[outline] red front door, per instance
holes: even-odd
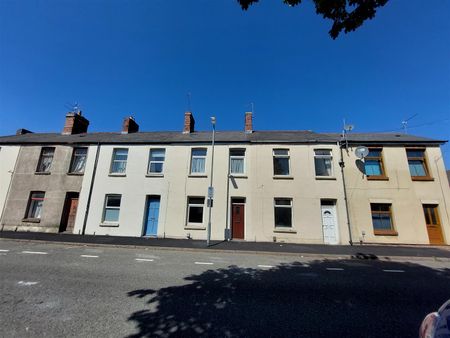
[[[232,238],[237,239],[244,239],[244,235],[245,205],[243,204],[232,204]]]

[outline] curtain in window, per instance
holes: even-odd
[[[193,157],[192,160],[191,172],[194,173],[204,173],[205,171],[205,158],[197,158]]]
[[[41,160],[40,170],[38,171],[42,172],[48,172],[50,169],[53,157],[51,156],[43,156]]]
[[[41,200],[33,200],[32,202],[30,215],[28,216],[31,218],[35,218],[40,219],[41,217],[43,201]]]
[[[76,156],[73,163],[71,172],[77,173],[81,173],[84,171],[86,160],[86,156]]]
[[[411,175],[412,176],[426,176],[426,172],[422,161],[418,160],[409,160],[409,167]]]
[[[331,176],[332,174],[332,169],[331,171],[332,166],[331,163],[331,159],[327,158],[315,158],[315,164],[316,172],[316,176]]]
[[[244,173],[244,160],[242,159],[238,159],[232,158],[231,161],[231,173],[240,173],[238,174]]]

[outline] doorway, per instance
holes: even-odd
[[[144,229],[143,236],[155,237],[157,236],[158,228],[159,215],[160,203],[160,196],[148,196],[146,204],[146,214],[144,222]]]
[[[438,206],[436,205],[423,204],[423,207],[426,225],[430,244],[435,245],[443,245],[445,244],[442,232],[440,218],[439,219]]]
[[[67,192],[64,205],[61,222],[60,225],[59,232],[63,232],[72,233],[75,225],[76,215],[78,206],[79,194],[78,192]]]
[[[339,243],[338,235],[338,229],[336,213],[336,202],[333,200],[321,200],[321,212],[323,232],[324,242],[326,244],[330,244],[334,245]]]
[[[232,198],[231,201],[232,208],[231,223],[231,227],[232,239],[244,239],[245,235],[245,198]]]

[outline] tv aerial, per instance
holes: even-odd
[[[406,119],[401,122],[404,133],[405,134],[407,134],[407,126],[409,121],[418,115],[417,113],[413,115]]]

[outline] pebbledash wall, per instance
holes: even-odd
[[[246,113],[245,130],[240,132],[217,132],[214,156],[212,226],[211,239],[224,240],[226,231],[232,227],[232,201],[238,202],[244,207],[244,240],[304,243],[325,243],[324,212],[333,213],[336,231],[331,244],[348,244],[350,240],[354,242],[409,244],[430,244],[422,205],[436,206],[444,243],[450,243],[450,191],[440,148],[442,141],[407,135],[383,134],[347,134],[348,147],[341,150],[341,135],[316,133],[308,131],[252,131],[251,113]],[[21,231],[58,231],[65,195],[72,190],[80,194],[73,232],[92,235],[143,236],[147,222],[147,201],[150,196],[157,196],[160,200],[156,237],[205,239],[208,220],[207,196],[212,158],[211,133],[194,131],[194,120],[191,113],[186,113],[183,132],[140,132],[133,118],[125,119],[121,133],[87,133],[87,120],[69,112],[63,134],[47,134],[19,133],[19,135],[0,137],[0,206],[2,211],[0,227],[4,230],[13,229]],[[384,177],[367,177],[354,151],[357,146],[381,149]],[[23,223],[30,191],[47,189],[41,219],[39,225]],[[422,149],[424,153],[429,174],[426,180],[413,180],[409,170],[406,149]],[[376,233],[373,226],[371,204],[389,205],[393,225],[390,233]],[[35,175],[37,153],[44,146],[56,147],[53,166],[54,170],[50,175]],[[292,223],[290,227],[275,227],[274,200],[280,198],[291,203]],[[72,150],[80,146],[88,148],[84,173],[74,177],[68,174]],[[104,221],[106,195],[121,195],[118,221],[113,223]],[[202,223],[188,224],[188,197],[204,198]],[[289,158],[289,175],[274,175],[273,153],[277,149],[287,150]],[[329,176],[316,176],[315,152],[324,149],[332,155]],[[163,173],[148,174],[150,150],[164,148],[165,152]],[[245,150],[245,173],[229,175],[231,149]],[[191,174],[191,155],[194,148],[207,149],[204,174]],[[115,148],[128,149],[125,173],[111,173],[112,154]],[[344,163],[349,219],[347,213],[341,167]]]

